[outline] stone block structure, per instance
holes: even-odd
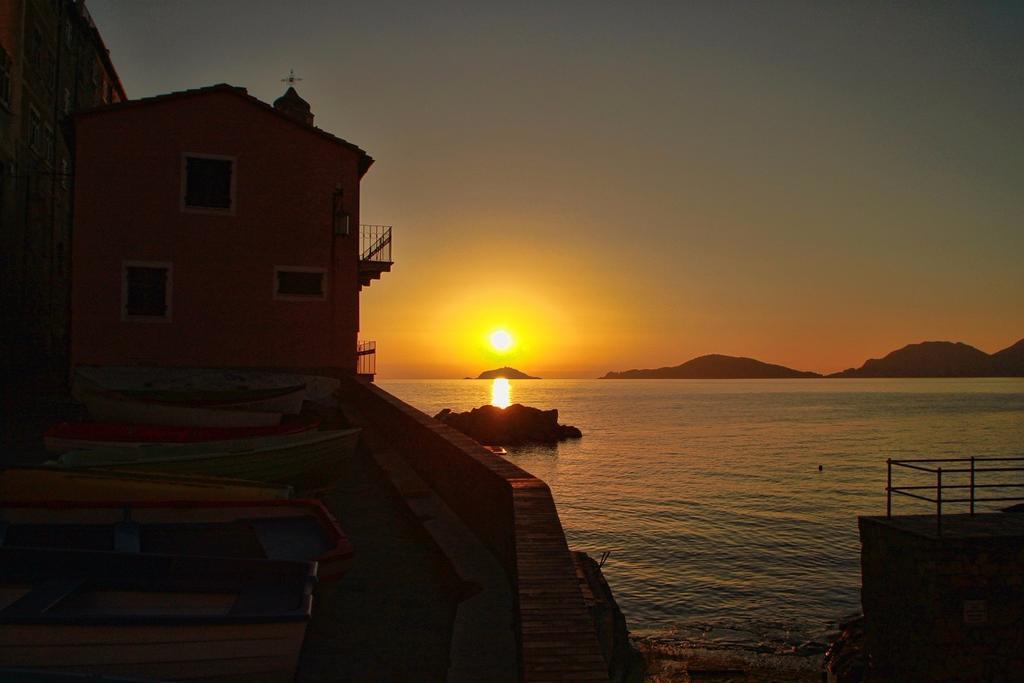
[[[859,518],[862,547],[862,602],[866,621],[865,632],[872,680],[913,681],[1018,681],[1024,673],[1024,515],[1003,513],[943,515],[940,528],[934,515],[918,515]]]

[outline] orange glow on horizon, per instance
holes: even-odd
[[[614,366],[637,326],[626,321],[631,315],[630,290],[613,285],[607,269],[595,264],[579,264],[568,272],[561,254],[539,252],[522,243],[508,242],[496,246],[480,243],[462,253],[459,268],[439,270],[427,259],[414,259],[388,275],[390,279],[361,293],[362,326],[365,337],[378,339],[382,362],[378,369],[382,377],[411,377],[434,378],[475,376],[485,370],[510,366],[532,375],[555,377],[573,373],[579,376],[592,376],[599,367]],[[501,251],[510,263],[518,264],[495,277],[493,251]],[[495,331],[509,332],[513,344],[503,352],[490,342]],[[593,294],[603,280],[604,286],[600,297]]]
[[[362,336],[378,340],[378,373],[381,378],[461,378],[506,365],[546,379],[598,377],[609,371],[674,366],[701,355],[713,353],[748,357],[793,368],[828,373],[856,366],[914,342],[942,339],[966,342],[991,354],[1020,339],[1019,320],[1003,315],[999,324],[974,332],[983,320],[995,318],[1000,306],[989,300],[974,302],[974,320],[952,320],[947,309],[934,310],[894,300],[882,307],[874,296],[845,281],[837,281],[813,259],[799,265],[800,280],[770,287],[767,272],[760,287],[751,289],[743,279],[724,279],[707,270],[710,254],[682,269],[645,261],[645,279],[663,284],[661,291],[650,293],[650,285],[596,253],[567,271],[561,253],[547,252],[501,238],[485,242],[481,240],[460,253],[458,267],[440,268],[429,258],[412,259],[361,294]],[[514,333],[514,345],[502,354],[489,341],[496,329]],[[493,254],[500,251],[513,266],[495,278]],[[843,319],[834,319],[837,299],[843,301]],[[801,287],[807,281],[819,283],[820,287]]]

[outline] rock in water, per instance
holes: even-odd
[[[574,426],[558,424],[558,410],[543,410],[518,404],[514,404],[504,409],[489,405],[485,405],[467,412],[457,413],[445,408],[434,417],[482,443],[493,445],[518,445],[526,443],[553,443],[570,438],[581,438],[582,432]]]
[[[841,635],[826,651],[823,665],[824,671],[829,680],[838,683],[859,683],[866,679],[868,659],[865,649],[864,624],[864,617],[859,615],[844,623],[840,624]]]

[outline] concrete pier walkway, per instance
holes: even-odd
[[[308,628],[300,662],[298,681],[438,681],[445,680],[449,664],[448,652],[460,584],[448,564],[415,521],[406,514],[382,471],[378,468],[369,453],[362,452],[342,482],[321,496],[355,546],[356,554],[351,569],[340,582],[320,584],[315,595],[313,618]]]

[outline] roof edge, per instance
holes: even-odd
[[[292,125],[324,138],[360,154],[360,178],[364,175],[373,163],[373,158],[364,150],[358,146],[320,128],[297,121],[277,110],[271,105],[249,94],[246,88],[225,83],[219,83],[213,85],[161,94],[149,97],[105,104],[75,112],[73,116],[74,120],[112,113],[116,113],[125,109],[165,103],[174,100],[192,98],[215,94],[229,94],[234,95]]]

